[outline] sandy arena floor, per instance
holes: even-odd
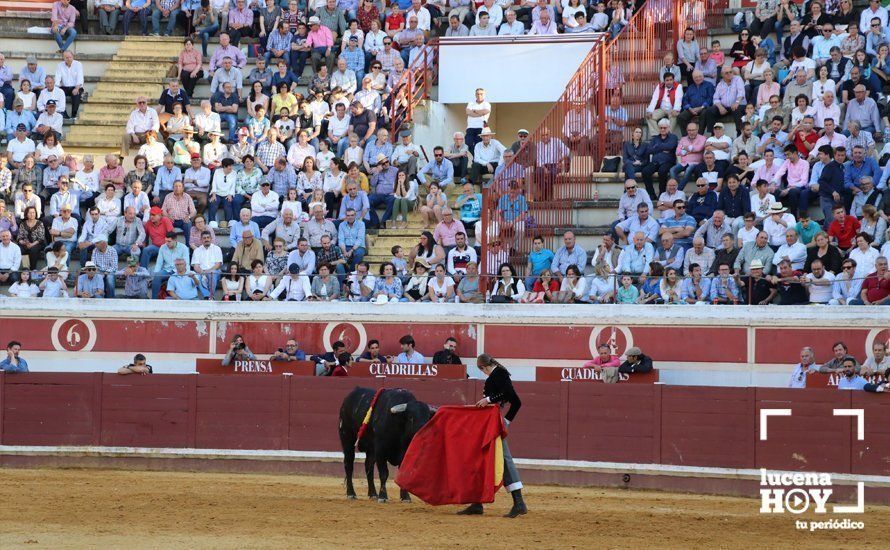
[[[531,513],[514,521],[498,517],[509,508],[509,498],[503,491],[484,517],[455,517],[456,507],[432,507],[416,502],[409,504],[345,500],[341,479],[319,477],[70,470],[0,470],[0,548],[176,548],[506,548],[510,542],[514,548],[791,548],[888,548],[890,538],[886,525],[890,507],[869,507],[864,517],[866,530],[807,533],[795,530],[793,516],[766,516],[758,514],[759,502],[752,499],[711,497],[653,492],[531,486],[525,490]],[[390,495],[397,494],[395,485],[389,485]]]

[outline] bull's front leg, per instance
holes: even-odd
[[[374,457],[371,453],[366,453],[365,464],[365,468],[368,486],[368,495],[369,499],[376,499],[378,496],[375,486],[374,479],[374,468],[375,462]]]
[[[385,458],[378,458],[377,463],[378,473],[380,481],[380,490],[378,498],[378,503],[386,503],[388,499],[386,488],[386,482],[388,478],[388,465]]]
[[[354,462],[355,454],[354,450],[350,448],[351,447],[344,447],[344,465],[346,480],[346,490],[347,498],[351,500],[357,499],[353,483]]]
[[[410,503],[411,499],[410,495],[407,490],[401,489],[400,492],[400,498],[401,502],[406,503]]]

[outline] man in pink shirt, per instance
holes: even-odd
[[[75,25],[78,13],[74,6],[71,5],[69,0],[59,0],[54,3],[51,12],[51,31],[59,48],[58,53],[62,53],[68,49],[74,41],[77,35]]]
[[[616,382],[618,369],[621,364],[620,358],[612,353],[610,345],[606,343],[602,343],[597,346],[598,356],[583,364],[583,368],[593,368],[597,374],[599,374],[605,382]]]
[[[334,41],[333,36],[329,28],[320,24],[320,20],[316,15],[309,18],[310,31],[306,40],[306,45],[310,46],[312,53],[311,57],[314,71],[317,73],[322,63],[326,65],[329,72],[333,70],[334,61],[333,48]]]
[[[705,135],[699,134],[698,124],[694,122],[690,122],[687,126],[687,135],[680,138],[676,149],[677,163],[670,171],[670,177],[679,181],[683,172],[693,166],[702,162],[706,139]]]
[[[775,174],[775,178],[772,183],[778,191],[776,193],[776,198],[784,204],[789,204],[792,212],[804,211],[808,209],[810,192],[809,185],[809,163],[800,158],[800,154],[795,144],[789,144],[784,147],[786,160]],[[783,176],[785,181],[783,186]]]
[[[452,209],[446,208],[442,212],[443,220],[436,225],[434,232],[434,238],[437,243],[447,249],[455,246],[455,237],[458,232],[467,233],[461,221],[454,220]]]

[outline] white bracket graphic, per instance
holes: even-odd
[[[789,408],[782,409],[760,409],[760,441],[767,441],[767,428],[768,418],[772,416],[791,416],[793,411]]]
[[[857,418],[857,440],[862,441],[864,440],[865,433],[864,426],[864,409],[833,409],[833,416],[852,416]]]
[[[833,506],[833,512],[839,514],[860,514],[864,513],[864,482],[857,482],[857,504],[854,506],[841,506],[837,505]]]

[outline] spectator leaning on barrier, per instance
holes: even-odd
[[[133,362],[118,369],[117,373],[121,375],[132,375],[130,374],[147,375],[153,373],[153,367],[147,363],[146,356],[140,353],[135,355],[133,359]]]
[[[294,339],[292,338],[287,340],[285,346],[282,348],[278,348],[274,354],[269,358],[274,361],[302,361],[306,359],[306,355],[304,351],[299,348],[299,343]]]
[[[24,358],[19,357],[22,346],[20,342],[13,340],[8,343],[6,347],[6,358],[2,361],[0,361],[0,371],[11,373],[25,373],[29,372],[27,363]]]

